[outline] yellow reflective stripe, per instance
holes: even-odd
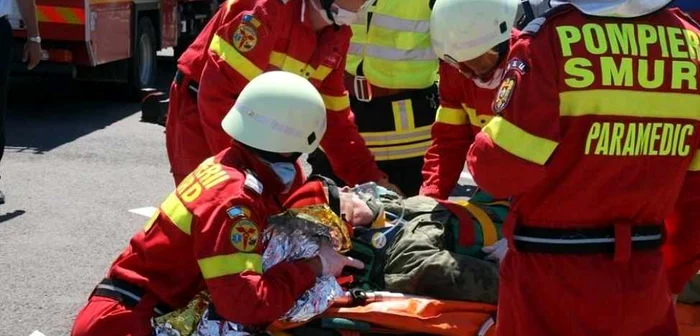
[[[406,100],[394,101],[392,103],[392,107],[394,118],[395,129],[398,131],[403,131],[413,129],[415,128],[415,123],[413,109],[411,99],[404,99]]]
[[[280,69],[281,70],[299,75],[303,77],[308,78],[316,71],[313,67],[308,64],[298,60],[286,54],[274,51],[270,54],[269,63],[272,65]]]
[[[262,274],[262,257],[260,254],[250,253],[233,253],[235,254],[221,255],[197,260],[204,279],[210,279],[228,275],[237,274],[247,270]]]
[[[231,68],[235,70],[248,80],[251,80],[264,72],[239,52],[229,43],[217,35],[213,36],[210,46],[210,50],[215,53],[218,57],[226,62]]]
[[[456,125],[463,125],[467,124],[467,114],[465,110],[461,109],[450,108],[446,107],[440,106],[437,111],[436,118],[436,122],[439,122],[447,124]]]
[[[464,103],[462,105],[466,112],[467,110],[467,114],[469,118],[470,124],[476,127],[483,128],[493,117],[493,115],[478,115],[475,109],[467,107]]]
[[[688,169],[690,171],[700,171],[700,150],[697,150],[695,153]]]
[[[333,69],[329,67],[322,65],[312,74],[313,75],[309,78],[321,81],[325,80],[326,77],[331,73]]]
[[[412,144],[386,147],[369,147],[370,152],[375,156],[375,160],[379,161],[396,160],[417,157],[422,157],[432,143],[431,141],[426,141],[424,142]]]
[[[493,245],[498,239],[498,235],[497,230],[495,225],[491,219],[485,211],[479,207],[466,201],[457,202],[464,206],[477,220],[482,229],[483,237],[483,245],[488,246]]]
[[[585,91],[570,91],[560,93],[560,115],[572,117],[588,115],[657,118],[672,118],[700,120],[700,94],[690,94],[638,91],[614,90],[587,90]]]
[[[342,96],[321,95],[327,109],[332,111],[341,112],[349,108],[350,104],[349,98],[347,93]]]
[[[557,142],[530,134],[501,117],[496,116],[482,129],[499,147],[512,154],[528,161],[542,165],[548,160],[558,145]]]
[[[192,217],[193,217],[192,213],[188,210],[179,198],[175,192],[172,192],[161,205],[160,209],[170,220],[173,223],[182,231],[188,235],[190,235],[191,231]]]
[[[368,147],[394,145],[406,143],[412,143],[420,141],[431,140],[431,125],[428,125],[405,131],[368,132],[364,133],[360,133]]]

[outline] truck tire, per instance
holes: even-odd
[[[136,94],[142,89],[154,86],[157,78],[157,43],[155,31],[151,20],[146,16],[139,17],[138,28],[135,37],[134,45],[135,47],[134,52],[130,61],[130,69],[129,86]]]

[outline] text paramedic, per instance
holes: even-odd
[[[698,90],[698,70],[696,64],[689,60],[700,59],[700,37],[693,31],[671,27],[642,24],[636,25],[631,23],[615,24],[609,23],[604,25],[589,23],[581,27],[565,26],[556,27],[561,45],[562,56],[569,57],[575,53],[571,50],[581,44],[593,55],[620,55],[624,57],[602,56],[595,60],[579,57],[573,57],[567,60],[564,67],[565,75],[564,81],[571,89],[585,89],[599,81],[601,87],[632,87],[638,85],[646,89],[656,89],[665,85],[677,90],[684,89]],[[590,127],[585,145],[585,154],[590,155],[633,156],[648,155],[657,156],[688,156],[691,152],[686,140],[693,135],[694,129],[691,125],[670,123],[647,123],[595,122]],[[655,61],[652,65],[646,58],[650,51],[659,53],[664,59]]]

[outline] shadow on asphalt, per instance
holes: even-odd
[[[6,117],[7,138],[6,151],[18,153],[42,154],[62,145],[104,128],[141,110],[139,100],[133,98],[127,99],[118,85],[106,83],[86,83],[58,77],[20,77],[11,79],[9,92],[8,113]],[[159,59],[159,73],[156,88],[166,91],[174,74],[175,64],[172,58]]]
[[[2,223],[10,220],[20,216],[26,213],[26,211],[22,210],[14,210],[16,211],[5,213],[4,215],[0,215],[0,223]]]

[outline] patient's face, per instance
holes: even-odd
[[[339,192],[341,213],[341,217],[344,217],[345,222],[351,223],[355,226],[369,225],[373,218],[372,212],[365,202],[355,194],[351,192],[349,188],[345,187]]]

